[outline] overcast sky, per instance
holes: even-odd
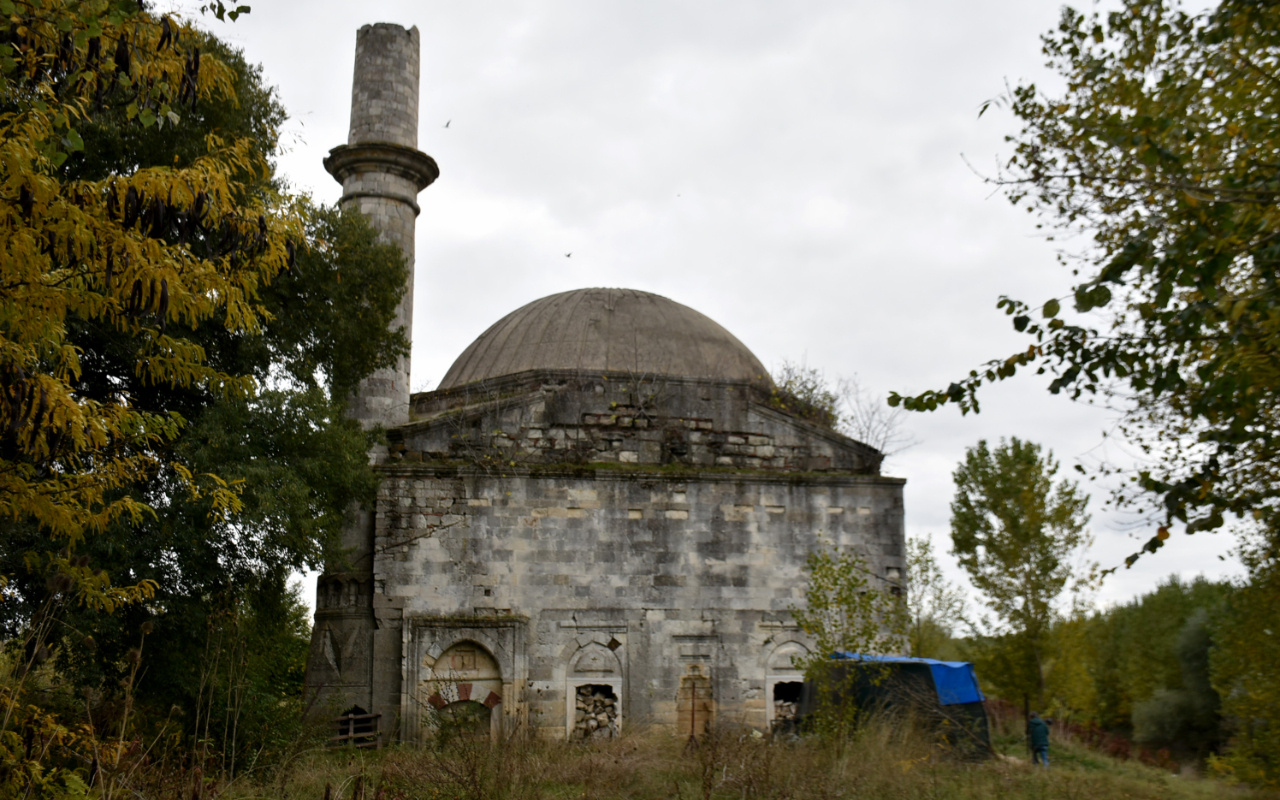
[[[422,49],[419,147],[438,161],[442,177],[419,197],[413,364],[414,389],[431,388],[468,344],[499,317],[541,296],[585,286],[627,287],[659,293],[707,314],[735,334],[771,368],[790,358],[836,376],[854,376],[880,394],[940,388],[982,362],[1028,346],[994,305],[1002,293],[1037,303],[1065,293],[1070,279],[1028,216],[982,181],[1009,152],[1004,136],[1017,130],[1014,118],[995,108],[979,119],[981,104],[1024,80],[1052,87],[1039,52],[1039,35],[1056,25],[1061,4],[1053,0],[909,0],[901,2],[714,0],[541,0],[526,2],[352,2],[254,0],[251,13],[233,24],[203,23],[261,65],[291,115],[281,170],[296,189],[333,203],[341,191],[320,165],[328,149],[347,140],[356,29],[374,21],[419,27]],[[964,417],[951,408],[906,421],[918,445],[889,460],[888,472],[906,478],[907,534],[932,537],[945,554],[953,471],[967,447],[982,439],[1016,436],[1049,446],[1065,467],[1098,458],[1109,415],[1046,393],[1044,383],[1030,376],[987,391],[981,415]],[[1110,604],[1149,590],[1168,574],[1220,576],[1238,573],[1227,536],[1177,536],[1163,552],[1109,578],[1098,598]],[[1101,508],[1107,492],[1093,492],[1094,559],[1112,567],[1153,533]]]

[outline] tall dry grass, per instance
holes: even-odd
[[[1102,798],[1201,800],[1229,795],[1243,800],[1273,796],[1207,780],[1183,778],[1133,762],[1120,762],[1068,742],[1054,749],[1055,765],[1048,770],[1033,768],[1024,759],[1008,755],[975,763],[958,761],[906,721],[872,720],[845,739],[772,740],[744,729],[723,727],[693,743],[661,732],[630,732],[618,739],[581,744],[515,738],[498,744],[458,736],[423,747],[401,746],[382,751],[318,751],[295,761],[288,773],[261,787],[242,784],[222,797],[327,800],[530,800],[580,798],[607,800],[734,800],[750,798],[786,800],[866,797],[909,800],[1013,798],[1039,800],[1098,800]]]

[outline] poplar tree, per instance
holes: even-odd
[[[1059,465],[1039,445],[1013,438],[991,449],[985,440],[970,448],[954,475],[956,493],[951,505],[952,551],[995,620],[986,625],[985,675],[1004,691],[1042,705],[1045,698],[1045,668],[1057,604],[1063,593],[1088,582],[1078,558],[1092,541],[1086,529],[1088,499],[1072,481],[1053,482]]]
[[[954,647],[952,640],[955,626],[964,618],[965,603],[962,592],[945,578],[937,561],[932,541],[928,538],[909,538],[907,542],[907,559],[908,585],[906,608],[908,619],[907,635],[911,656],[945,659]]]
[[[1176,0],[1124,0],[1106,11],[1064,8],[1059,25],[1041,39],[1048,65],[1061,79],[1053,92],[1026,82],[982,107],[1007,107],[1019,123],[1005,167],[990,179],[1017,205],[1035,213],[1053,236],[1070,243],[1060,255],[1075,277],[1068,296],[1030,302],[1002,296],[997,305],[1027,338],[1025,346],[938,389],[889,399],[911,410],[932,410],[950,403],[977,412],[981,387],[1031,369],[1051,376],[1050,392],[1107,402],[1122,413],[1121,428],[1142,458],[1117,496],[1123,503],[1151,517],[1152,536],[1125,563],[1163,548],[1174,532],[1232,531],[1242,544],[1250,577],[1218,632],[1213,668],[1225,715],[1241,720],[1227,767],[1248,780],[1275,781],[1280,773],[1274,731],[1280,718],[1280,696],[1260,690],[1275,658],[1256,631],[1279,630],[1273,601],[1280,564],[1280,182],[1280,126],[1280,4],[1248,0],[1224,0],[1190,13]]]

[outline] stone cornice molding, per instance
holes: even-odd
[[[379,172],[393,175],[415,183],[418,193],[433,183],[439,177],[439,169],[433,158],[414,148],[387,142],[365,142],[352,145],[341,145],[332,149],[323,162],[325,169],[339,182],[345,186],[347,177],[369,172]],[[406,203],[414,209],[415,215],[420,211],[415,196],[405,196],[389,192],[351,191],[343,193],[342,201],[369,196],[384,197]]]
[[[490,466],[441,461],[379,463],[373,467],[378,474],[389,477],[424,478],[487,478],[499,480],[541,478],[631,482],[650,481],[665,483],[684,484],[690,481],[709,483],[798,485],[802,484],[834,486],[877,485],[902,486],[908,481],[903,478],[847,472],[766,471],[757,469],[725,467],[717,468],[664,469],[641,465],[636,467],[606,463],[581,465],[549,464],[518,464],[497,469]]]

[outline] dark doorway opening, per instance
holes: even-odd
[[[774,683],[773,692],[773,716],[770,729],[772,733],[793,734],[798,732],[799,706],[803,688],[803,683],[799,681],[789,681]]]

